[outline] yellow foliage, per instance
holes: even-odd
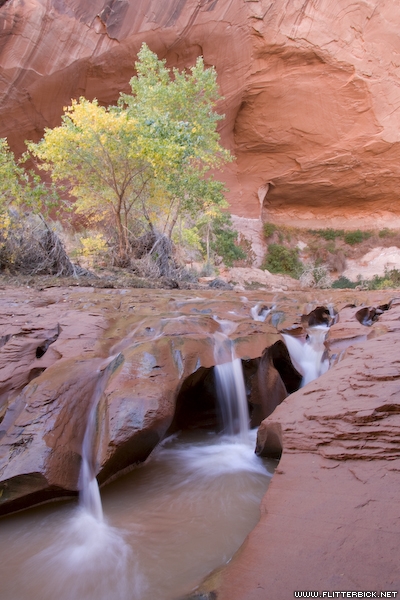
[[[11,219],[9,214],[5,212],[4,213],[0,213],[0,234],[2,239],[5,240],[7,239],[9,231],[11,224]]]
[[[82,255],[86,257],[99,257],[107,252],[107,243],[105,237],[100,233],[94,233],[93,235],[79,239],[82,246]]]

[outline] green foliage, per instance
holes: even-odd
[[[51,201],[55,199],[55,193],[53,189],[49,190],[46,186],[34,172],[25,170],[22,165],[25,160],[16,161],[15,157],[9,148],[6,138],[0,138],[0,213],[4,215],[10,206],[22,206],[35,212],[46,212],[46,206],[51,208]]]
[[[238,245],[238,233],[233,227],[232,220],[229,213],[224,213],[215,208],[212,212],[208,211],[199,218],[196,223],[195,229],[198,235],[203,256],[208,264],[218,257],[221,257],[225,265],[231,267],[236,260],[242,260],[246,258],[246,254],[242,248]]]
[[[340,238],[344,236],[344,230],[337,230],[330,228],[326,228],[328,229],[310,230],[311,234],[317,235],[321,237],[327,241],[333,241],[337,238]]]
[[[194,217],[217,206],[222,208],[227,206],[223,193],[225,187],[211,175],[211,170],[217,169],[232,158],[227,150],[220,145],[216,125],[223,117],[213,110],[220,98],[216,81],[216,73],[213,68],[205,69],[202,57],[198,58],[196,64],[187,72],[180,72],[176,69],[169,70],[145,44],[143,44],[136,64],[137,76],[131,79],[132,95],[122,93],[119,108],[127,112],[128,117],[137,123],[144,157],[151,166],[154,176],[155,185],[168,207],[166,231],[170,238],[179,215],[188,215]]]
[[[81,254],[89,261],[91,265],[95,265],[99,261],[105,258],[108,250],[107,242],[103,234],[98,232],[94,232],[92,233],[80,238],[80,242],[82,249]]]
[[[332,286],[332,288],[337,289],[353,289],[359,285],[359,283],[350,281],[349,279],[343,276],[342,276],[337,279],[337,280],[333,281]]]
[[[224,184],[214,179],[212,172],[232,157],[220,144],[216,126],[221,117],[213,109],[219,99],[215,69],[205,69],[201,57],[189,71],[180,73],[177,69],[169,70],[144,43],[136,61],[137,76],[131,79],[132,94],[122,94],[118,106],[106,108],[82,98],[66,107],[61,126],[51,130],[46,128],[43,140],[37,144],[29,143],[27,148],[41,161],[41,168],[50,172],[54,181],[69,183],[72,195],[76,198],[75,209],[96,222],[114,223],[122,263],[129,252],[132,235],[141,235],[146,230],[162,229],[170,239],[178,218],[187,215],[193,218],[217,207],[227,206],[224,196]]]
[[[291,249],[279,244],[268,244],[268,251],[262,264],[261,268],[266,269],[272,273],[279,273],[289,275],[295,278],[299,277],[301,270],[301,263],[298,257],[298,253],[297,249]]]
[[[372,233],[368,231],[354,230],[356,231],[351,231],[345,234],[344,239],[345,243],[349,245],[354,245],[358,244],[367,239],[371,237]]]
[[[246,254],[242,248],[237,245],[237,241],[238,235],[237,231],[233,228],[231,218],[229,214],[223,213],[215,219],[213,224],[214,238],[211,244],[211,248],[217,255],[221,256],[226,266],[231,267],[235,261],[246,259]]]
[[[397,234],[393,231],[387,228],[383,228],[385,229],[380,230],[378,234],[380,238],[384,238],[396,235]]]
[[[370,281],[364,282],[367,288],[371,290],[377,290],[399,288],[400,286],[400,271],[397,269],[393,269],[391,270],[386,270],[384,276],[376,276]]]
[[[275,224],[267,222],[266,221],[263,225],[263,231],[265,238],[267,238],[271,237],[276,230],[277,228]]]
[[[135,123],[128,120],[125,115],[100,106],[95,99],[92,103],[83,98],[68,107],[62,119],[62,125],[53,129],[46,129],[44,137],[38,144],[28,143],[28,147],[33,154],[42,161],[41,168],[50,172],[54,182],[68,182],[71,187],[71,194],[77,199],[74,207],[76,211],[91,217],[93,221],[112,220],[118,233],[120,253],[125,253],[128,245],[127,239],[128,219],[146,192],[149,180],[148,168],[141,157],[137,139]]]
[[[334,242],[328,242],[328,244],[326,246],[326,251],[332,254],[335,252],[335,246]]]
[[[65,254],[54,234],[50,230],[42,218],[35,217],[35,213],[46,214],[55,197],[54,191],[49,189],[34,172],[25,170],[23,166],[23,160],[17,161],[11,151],[5,138],[0,138],[0,270],[21,271],[28,273],[39,272],[52,272],[61,257],[61,263],[65,258]]]

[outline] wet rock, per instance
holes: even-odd
[[[285,405],[288,416],[294,409],[290,401],[300,392],[287,396],[299,387],[299,375],[293,368],[279,333],[269,319],[258,321],[251,317],[253,307],[277,305],[273,312],[284,315],[285,322],[298,323],[304,291],[300,301],[295,294],[279,299],[269,293],[204,290],[189,293],[183,290],[105,290],[75,287],[36,291],[0,290],[0,337],[3,341],[0,353],[2,407],[0,414],[0,510],[2,514],[54,498],[77,493],[83,439],[88,413],[93,403],[97,403],[96,432],[93,442],[93,454],[99,481],[103,483],[144,460],[166,434],[182,427],[217,427],[215,385],[212,374],[217,333],[228,325],[229,352],[242,359],[252,422],[255,426],[267,415],[276,415]],[[329,409],[330,419],[312,413],[305,419],[296,413],[292,422],[305,421],[310,428],[303,451],[319,446],[321,456],[340,455],[340,443],[354,459],[355,447],[364,443],[354,437],[360,421],[367,428],[379,456],[389,446],[390,422],[397,417],[396,401],[394,397],[371,409],[371,413],[340,412],[346,408],[335,401]],[[400,304],[396,303],[367,329],[353,316],[361,305],[341,310],[339,322],[331,328],[337,338],[346,339],[346,328],[357,327],[368,333],[371,343],[387,335],[400,334]],[[276,456],[284,449],[296,444],[296,428],[280,433],[280,421],[268,429],[270,452]],[[361,371],[351,374],[351,361],[339,363],[348,366],[344,385],[368,389],[370,378]],[[331,429],[327,438],[315,436],[313,427],[329,421]],[[387,297],[368,297],[361,294],[359,298],[366,305],[380,306]],[[263,438],[264,424],[260,430],[259,452],[267,452]],[[388,394],[395,384],[384,374],[383,381]],[[37,348],[47,346],[46,352],[37,359]],[[351,441],[345,441],[345,433],[353,431]],[[348,359],[354,358],[354,351],[348,347]],[[337,429],[338,437],[327,440]],[[332,390],[338,380],[332,375]],[[346,293],[338,297],[342,303]],[[322,406],[318,397],[314,404]]]
[[[319,306],[314,309],[307,315],[302,315],[301,320],[303,327],[311,327],[319,325],[325,325],[329,326],[332,322],[333,318],[328,308],[324,306]]]
[[[298,389],[301,383],[302,377],[292,365],[288,352],[284,343],[280,340],[265,350],[261,357],[243,362],[243,369],[247,392],[248,400],[251,406],[251,427],[255,427],[259,425],[263,419],[272,414],[276,407],[292,392]]]
[[[400,426],[400,364],[398,358],[400,346],[400,330],[396,327],[391,331],[348,348],[342,361],[318,379],[286,398],[259,427],[257,452],[281,459],[262,503],[260,522],[228,565],[210,576],[201,587],[200,591],[215,590],[219,600],[271,599],[284,600],[295,590],[312,590],[375,589],[398,590],[400,580],[394,550],[400,532],[397,499],[400,482],[400,447],[398,441]],[[395,313],[391,315],[391,323],[396,323]],[[384,314],[389,320],[391,309]]]
[[[379,317],[383,312],[381,309],[373,307],[364,307],[357,311],[355,315],[356,319],[364,326],[370,326],[377,321]]]
[[[52,366],[26,386],[21,393],[11,404],[1,424],[0,455],[0,514],[4,514],[13,510],[52,498],[77,492],[81,457],[81,450],[87,417],[100,375],[101,358],[84,361],[64,360]]]
[[[279,334],[270,324],[250,319],[250,309],[257,301],[244,300],[236,292],[212,291],[196,292],[196,297],[175,289],[173,297],[169,291],[137,290],[96,290],[85,288],[59,289],[40,292],[29,291],[21,297],[18,292],[0,291],[0,336],[3,342],[0,352],[0,390],[2,401],[0,413],[0,515],[53,498],[78,493],[83,438],[91,406],[96,405],[96,431],[93,441],[93,459],[100,484],[107,481],[146,458],[167,432],[175,428],[206,425],[216,428],[216,400],[214,388],[212,415],[203,394],[197,391],[192,402],[191,394],[205,373],[211,372],[215,361],[215,333],[229,322],[231,351],[249,360],[262,355],[264,349],[279,340]],[[266,413],[258,415],[259,422]]]

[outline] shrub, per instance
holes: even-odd
[[[317,235],[321,237],[327,241],[333,241],[337,238],[339,237],[343,237],[344,233],[344,230],[337,230],[330,228],[325,229],[315,230],[310,230],[310,233]]]
[[[396,236],[396,231],[391,230],[387,228],[383,228],[385,229],[380,230],[378,234],[380,238],[384,238],[394,236]]]
[[[102,259],[108,251],[107,243],[104,237],[101,233],[95,233],[84,238],[83,236],[80,240],[82,247],[82,254],[85,258],[89,258],[93,264],[99,259]]]
[[[266,222],[266,223],[263,224],[263,230],[265,238],[267,238],[271,237],[276,230],[277,228],[275,224]]]
[[[300,277],[300,282],[303,286],[307,287],[323,289],[330,288],[332,285],[332,280],[329,274],[329,269],[328,265],[318,265],[314,263],[310,263],[305,265],[302,273]]]
[[[386,270],[384,275],[380,276],[376,275],[371,281],[367,282],[367,288],[371,290],[379,290],[391,288],[396,288],[400,287],[400,271],[396,269]]]
[[[343,276],[341,276],[336,280],[332,282],[332,286],[330,287],[337,289],[348,289],[346,288],[352,289],[356,288],[359,283],[350,281],[349,279]]]
[[[235,261],[246,259],[246,254],[242,248],[238,244],[238,232],[233,228],[230,215],[226,214],[222,214],[214,220],[214,238],[211,243],[212,250],[218,255],[221,256],[226,266],[231,267]]]
[[[66,252],[63,244],[56,232],[40,216],[28,213],[21,216],[17,211],[9,212],[9,220],[2,218],[0,225],[0,270],[7,270],[11,273],[20,273],[24,275],[40,275],[73,276],[77,275],[77,269],[70,260]]]
[[[265,257],[261,268],[269,271],[272,273],[279,273],[289,275],[295,278],[299,277],[301,270],[301,263],[298,257],[298,249],[291,249],[279,244],[268,244],[268,251]]]
[[[345,243],[349,245],[355,245],[371,237],[372,233],[368,231],[354,230],[356,231],[352,231],[345,234],[344,239]]]
[[[144,257],[137,259],[131,259],[130,264],[130,268],[133,273],[139,277],[144,278],[152,279],[156,279],[160,277],[160,270],[155,261],[151,257],[150,255],[145,255]]]

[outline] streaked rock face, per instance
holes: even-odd
[[[400,73],[399,8],[395,0],[294,2],[262,0],[242,1],[196,0],[115,0],[14,0],[3,2],[0,8],[0,136],[7,136],[13,149],[21,153],[24,139],[39,139],[45,127],[59,124],[63,107],[80,94],[109,105],[117,100],[120,91],[128,91],[138,49],[143,41],[171,66],[188,67],[202,53],[207,65],[216,65],[223,99],[220,109],[227,116],[221,127],[222,142],[236,154],[237,160],[225,170],[223,176],[230,190],[229,198],[234,215],[255,219],[271,217],[291,223],[343,225],[359,225],[356,219],[365,217],[369,226],[397,225],[400,160]]]

